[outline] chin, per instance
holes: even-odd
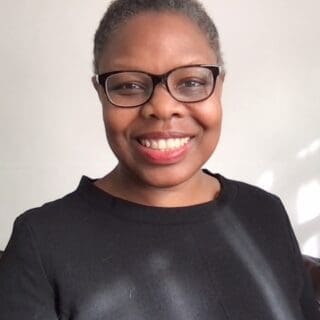
[[[178,186],[184,183],[192,178],[201,169],[197,168],[190,170],[186,170],[182,168],[178,168],[175,166],[165,166],[167,167],[162,167],[149,170],[144,170],[136,174],[141,182],[147,186],[158,188],[170,188]]]

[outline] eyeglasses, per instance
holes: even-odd
[[[129,108],[141,106],[149,101],[153,94],[156,85],[161,84],[166,87],[167,90],[174,99],[180,102],[187,103],[193,103],[205,100],[211,96],[214,91],[217,78],[221,72],[221,67],[213,65],[191,65],[176,68],[162,75],[156,75],[139,71],[117,71],[96,75],[96,80],[103,88],[110,103],[118,107]]]

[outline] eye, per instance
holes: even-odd
[[[119,86],[120,88],[121,89],[136,90],[142,89],[141,85],[140,85],[136,83],[125,83]]]
[[[185,80],[178,86],[183,87],[190,88],[202,86],[204,85],[204,81],[197,79],[188,79],[190,80]]]
[[[109,92],[113,92],[114,94],[123,95],[129,95],[140,94],[145,92],[145,87],[143,84],[136,82],[121,82],[117,83],[109,84],[108,89]]]
[[[191,79],[186,79],[180,80],[178,84],[176,85],[177,89],[181,90],[196,89],[204,87],[206,85],[206,81],[202,80],[204,79],[189,78]]]

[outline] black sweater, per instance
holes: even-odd
[[[76,191],[60,199],[24,213],[15,222],[13,233],[0,264],[0,320],[9,320],[196,320],[222,319],[247,320],[314,320],[320,318],[312,294],[309,282],[305,274],[300,253],[285,210],[277,197],[252,186],[216,175],[223,187],[219,198],[207,203],[186,207],[169,208],[145,206],[114,197],[97,188],[89,178],[83,177]]]

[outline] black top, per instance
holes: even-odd
[[[216,200],[193,206],[171,208],[147,206],[117,198],[96,187],[91,179],[83,177],[77,190],[63,198],[28,211],[16,220],[12,236],[0,263],[0,320],[7,320],[156,320],[218,320],[222,319],[251,320],[314,320],[319,318],[309,282],[305,275],[300,253],[285,210],[277,197],[252,186],[216,175],[222,186],[221,194]]]

